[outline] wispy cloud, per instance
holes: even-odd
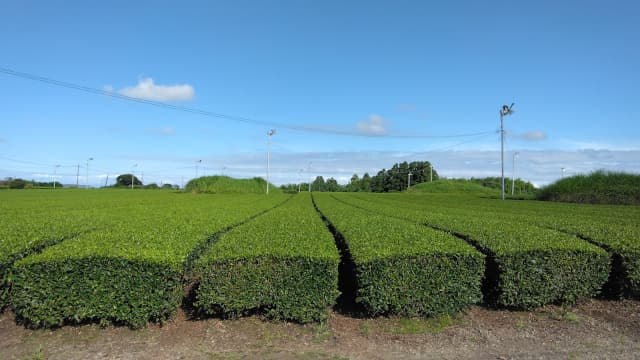
[[[152,78],[144,78],[139,81],[137,85],[133,87],[125,87],[117,92],[126,96],[147,100],[158,101],[185,101],[193,99],[195,92],[193,87],[189,84],[175,85],[157,85]],[[105,91],[110,91],[106,89],[110,86],[109,85],[105,86]]]
[[[158,135],[174,135],[176,132],[174,128],[169,127],[165,127],[163,128],[151,128],[146,130],[147,133]]]
[[[367,120],[358,122],[357,125],[357,130],[363,134],[374,135],[382,135],[386,133],[385,124],[389,122],[381,116],[376,114],[371,114]]]
[[[533,141],[537,141],[544,140],[547,138],[547,134],[545,132],[539,131],[532,131],[521,134],[521,138],[525,140]]]

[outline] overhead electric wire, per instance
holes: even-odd
[[[76,90],[99,95],[112,97],[117,99],[151,105],[158,107],[210,117],[223,119],[255,125],[285,129],[302,132],[317,133],[346,136],[377,138],[452,138],[469,137],[494,133],[492,132],[483,132],[463,134],[443,135],[405,135],[383,134],[371,134],[342,130],[321,128],[263,121],[251,118],[223,114],[200,109],[170,104],[162,102],[128,96],[114,91],[103,90],[45,77],[33,74],[0,67],[0,72],[9,75],[21,78]]]

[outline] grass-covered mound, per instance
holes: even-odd
[[[460,179],[445,179],[441,180],[437,180],[432,182],[424,182],[411,187],[410,192],[431,193],[464,193],[468,194],[491,195],[499,194],[499,190],[489,188],[476,183],[470,180]]]
[[[237,194],[244,193],[249,193],[262,194],[266,193],[267,182],[263,178],[256,177],[249,179],[237,179],[225,176],[205,176],[189,181],[186,186],[186,192],[203,193],[233,193]],[[269,190],[270,193],[282,193],[282,190],[270,183]]]
[[[609,172],[600,170],[587,175],[576,175],[562,179],[541,189],[538,195],[538,200],[582,203],[605,204],[640,205],[640,175],[618,172]]]

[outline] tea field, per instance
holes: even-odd
[[[640,207],[546,203],[534,201],[505,201],[468,195],[430,194],[311,193],[258,195],[246,194],[193,194],[167,191],[63,189],[0,191],[0,306],[29,327],[44,328],[83,323],[122,324],[137,328],[151,322],[164,322],[174,317],[179,308],[190,308],[195,317],[233,318],[251,314],[303,323],[325,321],[332,307],[352,316],[372,317],[389,315],[428,317],[455,314],[475,303],[491,307],[529,310],[549,304],[571,304],[586,298],[637,298],[640,291]]]

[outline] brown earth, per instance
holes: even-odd
[[[137,331],[124,327],[101,328],[97,325],[69,326],[53,330],[30,330],[16,324],[13,314],[9,312],[0,315],[0,359],[240,359],[251,358],[284,359],[585,359],[640,359],[640,300],[613,301],[591,300],[572,307],[547,306],[530,312],[523,312],[472,307],[465,313],[453,318],[413,319],[392,318],[358,319],[333,313],[325,324],[301,325],[284,322],[267,321],[255,316],[236,320],[207,319],[203,320],[190,320],[182,310],[175,318],[163,326],[151,325]]]

